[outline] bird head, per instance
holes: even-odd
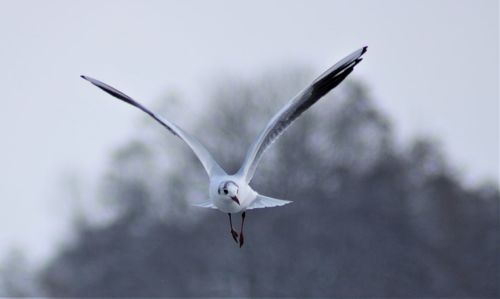
[[[239,206],[240,204],[238,197],[238,192],[239,188],[237,184],[235,182],[231,181],[225,181],[220,184],[218,189],[218,193],[221,195],[225,196],[235,202],[236,202]]]

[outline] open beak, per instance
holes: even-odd
[[[231,199],[239,205],[240,205],[240,203],[237,197],[235,196],[231,196]]]

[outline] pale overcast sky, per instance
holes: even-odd
[[[289,65],[309,65],[319,73],[350,52],[364,45],[370,46],[365,59],[353,76],[366,82],[378,104],[393,120],[400,140],[407,140],[416,135],[430,135],[440,140],[452,163],[460,169],[468,182],[472,183],[488,179],[498,181],[499,153],[499,38],[497,1],[422,0],[406,1],[139,1],[0,1],[0,80],[2,108],[0,112],[0,134],[3,138],[0,160],[0,258],[12,245],[22,248],[35,260],[47,256],[64,227],[66,219],[56,212],[67,209],[61,189],[65,174],[75,172],[90,180],[89,187],[98,179],[112,150],[131,135],[140,116],[137,111],[117,102],[79,78],[80,73],[90,75],[114,85],[150,105],[172,90],[183,93],[191,103],[220,74],[256,77],[265,72]],[[167,115],[175,121],[175,110]]]

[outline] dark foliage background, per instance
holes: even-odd
[[[316,297],[320,296],[437,297],[499,297],[499,193],[496,186],[465,187],[456,171],[449,165],[435,142],[423,138],[402,146],[396,143],[390,121],[378,110],[365,87],[351,80],[343,84],[301,117],[265,155],[252,184],[262,194],[295,201],[286,207],[250,211],[247,216],[245,246],[240,250],[230,237],[226,215],[216,211],[190,207],[190,203],[205,199],[208,181],[199,163],[182,143],[151,121],[144,121],[144,132],[115,152],[107,175],[102,181],[99,209],[89,214],[106,215],[105,220],[95,221],[93,215],[81,215],[75,218],[74,238],[33,278],[36,288],[17,283],[12,276],[5,276],[4,281],[8,294],[29,294],[36,291],[51,296],[77,297],[146,296],[281,296]],[[170,96],[158,108],[167,118],[173,116],[181,126],[199,136],[228,172],[237,170],[250,143],[272,115],[292,96],[313,78],[308,71],[297,70],[270,74],[261,80],[249,81],[226,80],[219,85],[205,102],[200,118],[191,123],[182,120],[189,117],[189,107],[180,116],[170,103],[182,101]]]

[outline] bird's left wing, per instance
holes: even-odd
[[[210,177],[213,175],[226,175],[225,171],[219,166],[208,151],[197,139],[174,124],[158,116],[142,105],[127,95],[120,91],[96,79],[82,75],[81,77],[111,95],[141,110],[146,113],[166,128],[173,134],[185,142],[195,154],[202,164],[207,173]]]
[[[331,67],[297,95],[270,120],[266,127],[260,134],[248,151],[245,160],[238,173],[248,184],[253,176],[257,167],[258,163],[266,149],[287,129],[292,122],[321,98],[345,79],[353,70],[356,65],[362,60],[361,56],[366,52],[367,47],[363,47],[347,56]]]

